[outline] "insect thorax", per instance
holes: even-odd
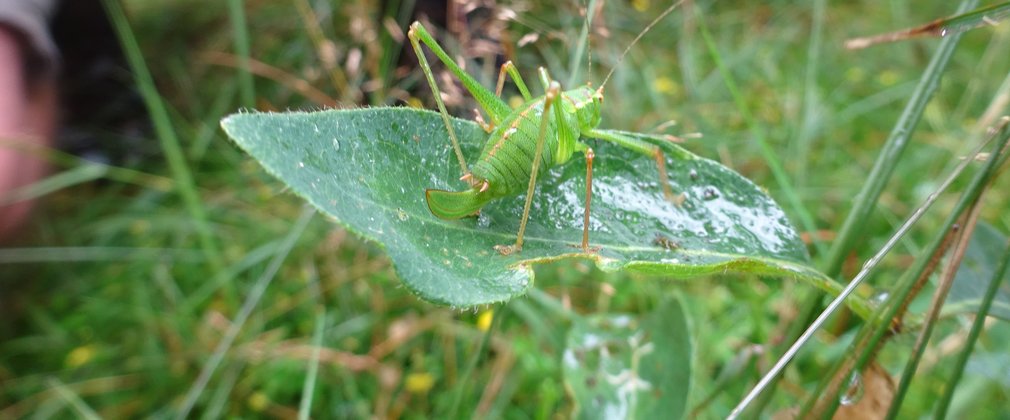
[[[588,84],[584,86],[563,92],[562,96],[565,104],[566,112],[570,112],[575,114],[578,125],[578,131],[595,128],[601,123],[601,106],[603,98],[601,91],[592,89]]]

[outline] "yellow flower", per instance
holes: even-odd
[[[69,352],[64,363],[70,368],[77,368],[87,363],[94,358],[96,351],[95,346],[91,345],[84,345],[76,348]]]
[[[476,323],[477,328],[482,331],[488,331],[491,325],[493,318],[494,313],[492,309],[482,311],[478,316]]]
[[[255,392],[250,395],[247,401],[250,408],[255,411],[260,412],[264,410],[268,407],[269,403],[269,399],[264,393],[260,392]]]
[[[408,392],[415,394],[425,394],[433,387],[435,379],[430,373],[409,373],[405,380],[405,387]]]
[[[676,82],[669,78],[664,76],[662,76],[654,80],[653,85],[654,89],[660,93],[669,94],[674,94],[679,91],[679,87]]]

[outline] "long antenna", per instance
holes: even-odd
[[[613,67],[604,80],[599,89],[602,93],[603,88],[609,80],[625,57],[634,45],[650,30],[661,20],[674,10],[678,6],[686,0],[680,0],[667,8],[639,33],[637,37],[626,47]]]

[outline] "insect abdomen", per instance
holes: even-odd
[[[486,143],[478,160],[471,168],[473,175],[478,179],[487,180],[495,195],[512,195],[526,190],[529,180],[539,132],[543,106],[543,99],[538,99],[524,104],[522,110],[512,118],[505,121],[491,133],[490,140]],[[554,118],[549,118],[538,174],[538,178],[547,170],[556,164],[554,157],[558,142],[556,122]]]

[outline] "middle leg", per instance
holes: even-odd
[[[509,255],[521,251],[523,245],[524,235],[536,185],[536,181],[543,154],[543,148],[547,134],[549,122],[552,115],[550,111],[552,106],[560,93],[560,85],[556,82],[551,82],[544,99],[544,105],[540,123],[536,146],[524,206],[523,212],[516,241],[514,245],[503,245],[495,246],[496,250],[503,255]]]

